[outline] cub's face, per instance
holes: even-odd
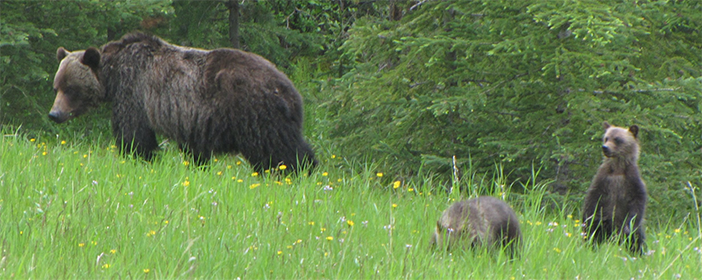
[[[99,82],[96,74],[99,66],[99,53],[96,49],[92,48],[86,51],[78,51],[70,52],[60,47],[57,51],[57,58],[60,62],[59,68],[55,76],[53,87],[56,93],[56,98],[49,114],[49,118],[57,123],[61,123],[73,118],[84,113],[89,109],[95,107],[103,100],[104,92]]]
[[[605,122],[604,125],[605,131],[602,148],[604,156],[610,158],[637,158],[639,150],[637,137],[639,128],[635,125],[631,126],[629,129],[613,126]]]

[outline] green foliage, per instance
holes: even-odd
[[[702,6],[696,1],[492,1],[427,1],[397,22],[371,17],[357,21],[342,49],[345,56],[354,61],[353,69],[330,86],[336,94],[325,105],[336,122],[330,135],[348,155],[368,155],[381,165],[410,176],[420,169],[446,174],[447,180],[454,169],[452,156],[457,156],[458,168],[464,168],[468,158],[478,159],[476,169],[485,172],[500,162],[506,170],[514,170],[510,180],[527,180],[531,163],[544,167],[540,176],[556,179],[553,190],[581,192],[587,187],[601,160],[599,145],[603,121],[622,126],[636,124],[641,127],[642,154],[640,164],[652,196],[652,213],[664,213],[665,205],[684,198],[686,181],[700,182],[702,159],[702,115],[700,111],[702,42],[699,32],[702,21]],[[686,214],[690,208],[677,210]]]

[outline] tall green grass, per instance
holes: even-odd
[[[641,257],[632,257],[619,245],[606,245],[594,250],[582,242],[578,220],[565,211],[552,215],[543,210],[544,182],[524,182],[525,194],[509,193],[502,176],[474,176],[468,187],[492,191],[494,196],[503,196],[514,207],[520,219],[524,240],[520,258],[510,261],[504,253],[492,254],[483,250],[444,252],[430,250],[428,241],[441,212],[460,196],[439,191],[430,177],[403,182],[369,164],[344,164],[343,155],[320,154],[321,165],[309,175],[294,177],[253,173],[243,160],[235,156],[218,157],[208,168],[195,168],[178,150],[167,146],[152,163],[119,156],[113,147],[101,141],[93,143],[47,142],[5,132],[0,141],[0,278],[208,278],[390,278],[452,278],[547,279],[702,278],[702,245],[698,213],[691,213],[689,219],[660,225],[648,225],[648,255]],[[350,170],[342,166],[356,166],[359,170]]]

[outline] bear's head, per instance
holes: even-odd
[[[602,148],[604,156],[608,158],[621,158],[627,160],[634,160],[638,159],[639,150],[638,137],[639,126],[633,125],[628,128],[628,129],[611,125],[607,122],[603,123],[605,131]]]
[[[104,90],[98,79],[98,73],[100,65],[100,52],[94,48],[90,48],[84,51],[78,51],[70,52],[61,47],[57,51],[57,58],[60,62],[59,68],[55,76],[53,87],[56,93],[56,97],[52,108],[48,116],[52,120],[59,124],[84,113],[89,109],[95,107],[104,100]]]

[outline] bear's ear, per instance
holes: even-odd
[[[604,121],[603,124],[604,129],[606,130],[612,126],[606,121]]]
[[[96,48],[92,47],[91,47],[87,49],[86,49],[81,59],[81,63],[91,68],[97,70],[100,64],[100,53]]]
[[[63,48],[63,47],[59,47],[57,50],[57,54],[56,55],[57,59],[59,62],[63,60],[63,59],[70,53]]]
[[[632,125],[631,127],[630,125],[629,131],[633,134],[634,138],[637,138],[639,130],[639,127],[636,125]]]

